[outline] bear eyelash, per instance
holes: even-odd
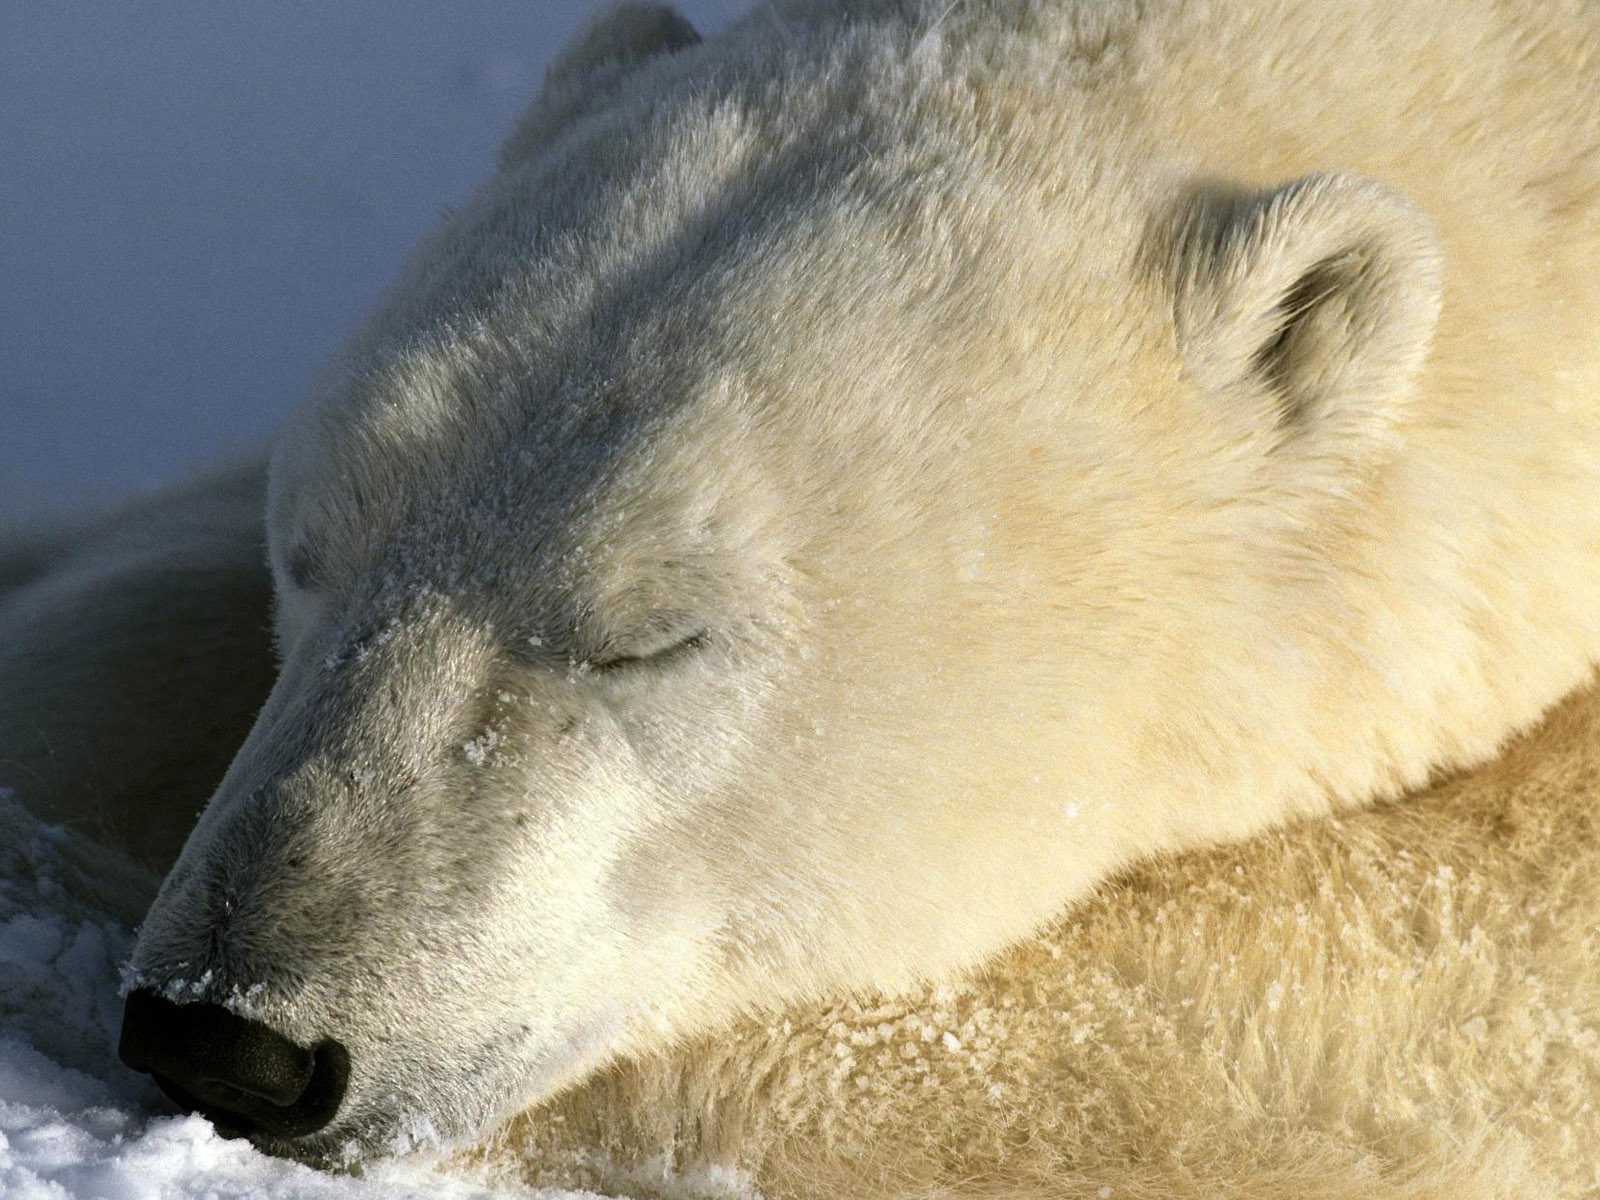
[[[702,629],[667,646],[641,653],[601,654],[583,664],[596,675],[617,674],[646,667],[663,668],[672,665],[694,654],[710,643],[710,630]]]

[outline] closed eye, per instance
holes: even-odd
[[[605,652],[589,661],[588,668],[597,674],[617,674],[640,669],[662,669],[676,665],[692,656],[709,644],[711,632],[703,629],[661,647],[624,648],[614,652]]]

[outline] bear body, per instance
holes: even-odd
[[[337,1110],[313,1129],[198,1096],[277,1152],[335,1162],[433,1137],[458,1143],[519,1108],[757,1013],[849,995],[914,997],[1028,938],[1119,869],[1387,798],[1488,756],[1591,673],[1600,646],[1600,165],[1600,15],[1591,3],[1005,3],[882,3],[771,5],[709,43],[662,9],[626,4],[579,39],[507,144],[498,174],[426,240],[389,297],[340,351],[277,445],[266,492],[277,683],[145,920],[129,975],[136,994],[225,1011],[302,1049],[339,1046]],[[982,1123],[997,1155],[1026,1143],[1035,1159],[988,1174],[1071,1191],[1076,1128],[1035,1112],[1055,1077],[1046,1066],[1014,1120]],[[1230,1098],[1261,1121],[1307,1119],[1342,1137],[1366,1075],[1344,1081],[1343,1108],[1289,1090],[1255,1110],[1260,1070]],[[166,795],[126,788],[107,824],[141,830],[153,857],[190,817]],[[49,551],[20,552],[0,620],[8,633],[55,586]],[[706,1104],[707,1155],[738,1167],[751,1109]],[[756,1176],[769,1194],[803,1194],[826,1158],[815,1146]],[[25,712],[50,670],[8,649],[0,667],[7,703]],[[206,584],[224,640],[260,624],[259,589],[234,602]],[[50,782],[36,803],[55,820],[82,816],[88,791]],[[986,1172],[955,1153],[910,1183],[943,1187]],[[1310,1178],[1310,1152],[1275,1176],[1261,1157],[1261,1195]],[[1168,975],[1173,989],[1267,980],[1264,964],[1236,976]],[[1376,1119],[1350,1136],[1402,1156],[1405,1137]],[[1072,1012],[1043,981],[1010,995]],[[755,1038],[751,1059],[784,1059],[783,1037]],[[233,690],[229,713],[262,694],[254,672]],[[187,729],[148,761],[181,762]],[[681,1118],[645,1115],[644,1145]],[[1485,1003],[1460,1019],[1504,1030]],[[115,743],[114,720],[80,736]]]
[[[1019,1196],[1090,1200],[1218,1196],[1449,1200],[1591,1195],[1599,1166],[1600,958],[1594,915],[1600,908],[1600,688],[1573,696],[1497,761],[1417,795],[1338,819],[1299,823],[1226,849],[1190,853],[1140,867],[973,971],[900,994],[835,997],[753,1015],[606,1070],[504,1124],[453,1166],[497,1183],[580,1187],[615,1196]],[[77,551],[149,585],[181,586],[197,605],[166,608],[165,639],[221,639],[247,661],[266,647],[264,594],[266,565],[217,552],[219,544],[255,544],[260,517],[249,504],[206,510],[187,486],[71,536]],[[85,920],[137,921],[159,878],[126,860],[126,835],[89,821],[62,841],[54,892]],[[101,596],[85,624],[20,638],[94,680],[106,668],[81,633],[138,646],[159,625],[141,607],[119,609]],[[9,995],[8,1023],[65,1063],[84,1057],[59,1028],[61,998],[36,980]],[[102,801],[137,808],[180,836],[199,797],[173,789],[152,809],[137,770],[103,779]],[[51,711],[51,691],[31,711],[106,744],[89,762],[115,752],[120,726],[84,719],[81,703]],[[196,703],[184,688],[142,694],[124,715],[184,720]],[[168,780],[198,747],[171,737],[144,748]],[[167,552],[131,561],[105,551],[137,528]],[[209,695],[231,707],[264,698],[238,677]],[[5,845],[30,845],[38,828],[7,808]],[[34,803],[60,793],[55,778],[16,789]],[[7,696],[27,696],[33,676],[4,676]],[[30,577],[70,596],[61,575],[42,569]],[[0,870],[29,872],[27,859],[8,854]]]
[[[735,1184],[769,1197],[965,1196],[1139,1200],[1236,1196],[1259,1200],[1474,1200],[1593,1195],[1600,1178],[1600,823],[1600,690],[1590,685],[1498,760],[1404,801],[1142,866],[970,974],[898,996],[842,997],[754,1017],[622,1066],[512,1120],[468,1159],[497,1176],[624,1195],[716,1194]]]
[[[267,629],[272,581],[264,569],[261,518],[265,489],[263,464],[252,463],[185,483],[101,518],[72,522],[2,548],[0,563],[0,780],[16,786],[37,818],[73,825],[75,830],[157,872],[166,871],[256,715],[276,672]],[[149,897],[130,897],[136,918]]]

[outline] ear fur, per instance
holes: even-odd
[[[1187,374],[1222,402],[1241,407],[1252,426],[1273,436],[1273,447],[1309,446],[1344,461],[1369,459],[1393,443],[1394,418],[1403,410],[1428,350],[1440,311],[1443,273],[1439,242],[1424,212],[1383,184],[1349,175],[1314,175],[1265,193],[1244,196],[1216,190],[1190,200],[1166,241],[1164,273],[1172,292],[1176,336]]]
[[[542,89],[501,149],[499,165],[502,172],[528,160],[550,143],[583,113],[594,110],[621,91],[622,81],[644,61],[696,45],[702,40],[693,26],[670,5],[640,0],[622,0],[592,17],[564,48],[547,71]]]

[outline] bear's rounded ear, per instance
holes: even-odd
[[[1207,391],[1241,405],[1253,426],[1268,426],[1276,446],[1302,441],[1341,459],[1360,458],[1393,443],[1392,430],[1427,353],[1440,311],[1443,273],[1440,245],[1423,211],[1383,184],[1348,175],[1315,175],[1268,192],[1246,195],[1217,190],[1185,199],[1181,214],[1161,240],[1162,271],[1172,289],[1175,330],[1186,372]]]
[[[554,139],[578,117],[602,105],[619,91],[622,80],[644,61],[700,44],[701,38],[693,26],[670,5],[640,0],[624,0],[593,15],[564,48],[547,71],[541,91],[519,121],[502,148],[498,165],[503,171],[526,161]]]

